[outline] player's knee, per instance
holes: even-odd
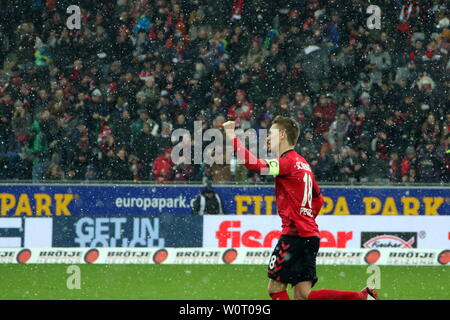
[[[294,299],[297,300],[308,300],[308,294],[300,293],[294,293]]]
[[[284,291],[282,290],[281,290],[272,286],[269,285],[267,291],[269,296],[273,296],[272,295],[281,291]]]
[[[307,290],[303,289],[304,290],[294,290],[294,299],[297,300],[308,300],[308,297],[311,290]]]
[[[281,292],[286,290],[286,285],[280,282],[275,281],[271,280],[273,281],[269,281],[268,288],[268,292],[269,296],[272,296],[273,294]]]

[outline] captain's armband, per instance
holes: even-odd
[[[266,159],[265,161],[267,162],[269,169],[269,173],[267,174],[275,176],[279,175],[280,170],[280,166],[279,161],[278,159]]]

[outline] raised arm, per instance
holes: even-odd
[[[252,171],[264,174],[269,174],[274,176],[288,174],[292,170],[291,166],[291,162],[287,159],[280,158],[270,159],[259,159],[246,148],[240,140],[240,139],[235,136],[235,125],[234,121],[228,121],[223,124],[227,137],[231,142],[236,153],[239,159],[244,161],[246,168]]]

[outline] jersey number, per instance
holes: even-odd
[[[304,194],[302,202],[302,207],[304,207],[308,202],[308,207],[311,208],[312,208],[312,185],[313,185],[311,176],[310,175],[305,173],[303,180],[304,184]]]

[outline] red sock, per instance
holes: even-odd
[[[271,296],[272,300],[290,300],[289,296],[286,290],[284,291],[283,291],[271,294],[269,295]]]
[[[363,294],[360,292],[348,291],[344,291],[327,289],[323,289],[321,290],[317,290],[311,291],[308,297],[308,300],[365,300]]]

